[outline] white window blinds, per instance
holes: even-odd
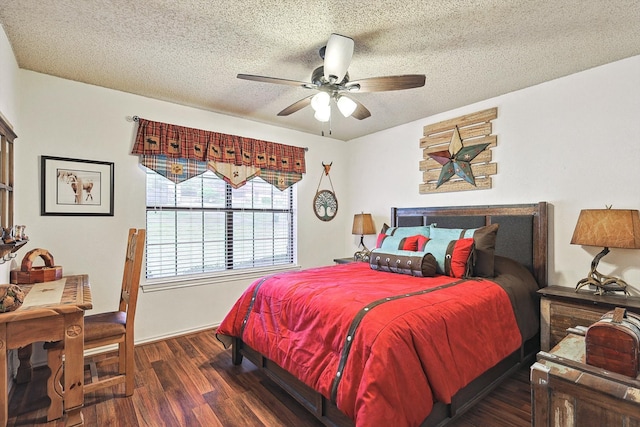
[[[177,184],[148,169],[147,176],[147,228],[146,279],[154,279],[214,273],[224,271],[293,264],[294,260],[294,212],[295,202],[292,186],[282,191],[256,177],[237,190],[210,171]]]

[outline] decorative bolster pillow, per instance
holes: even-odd
[[[379,249],[374,249],[370,255],[370,268],[376,270],[410,275],[418,277],[433,277],[436,273],[436,268],[437,264],[434,256],[430,253],[407,251],[403,251],[385,252]]]

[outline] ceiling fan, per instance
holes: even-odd
[[[326,45],[320,49],[319,53],[324,62],[322,66],[316,68],[312,73],[310,82],[306,82],[270,77],[245,74],[237,74],[240,79],[302,87],[306,89],[318,90],[316,94],[310,95],[292,104],[279,112],[277,116],[287,116],[311,104],[315,112],[314,118],[322,122],[330,121],[331,114],[331,101],[333,100],[344,117],[353,117],[361,121],[371,116],[370,111],[360,102],[348,95],[359,93],[388,91],[409,89],[425,86],[425,74],[415,74],[375,77],[351,81],[347,72],[353,55],[354,47],[354,42],[351,38],[334,33],[330,36]]]

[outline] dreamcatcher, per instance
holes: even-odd
[[[314,214],[322,221],[330,221],[336,216],[338,209],[338,203],[329,174],[332,163],[326,165],[322,163],[324,171],[320,179],[316,194],[313,201]],[[320,190],[320,185],[325,174],[328,178],[331,186],[331,190]]]

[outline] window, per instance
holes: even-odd
[[[295,239],[294,222],[295,195],[292,186],[282,192],[260,178],[254,178],[238,189],[234,189],[211,171],[177,184],[148,169],[147,174],[147,212],[146,275],[147,279],[167,278],[293,264]]]
[[[17,137],[11,126],[0,112],[0,225],[5,228],[9,228],[13,227],[14,201],[14,154],[13,147],[14,139]],[[0,254],[4,255],[5,250],[0,250]],[[4,243],[0,240],[0,244]]]

